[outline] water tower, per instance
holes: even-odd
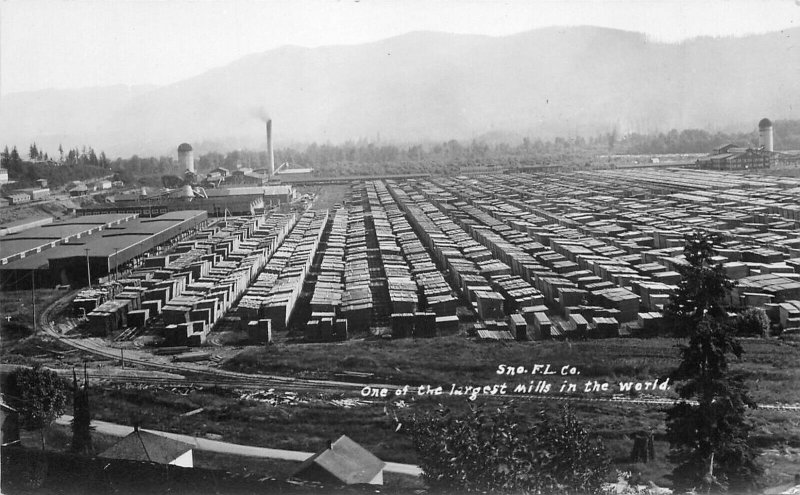
[[[759,123],[759,145],[763,147],[765,151],[772,152],[773,150],[773,129],[772,122],[767,118],[763,118]]]
[[[193,156],[193,150],[190,144],[186,143],[183,143],[178,146],[178,162],[181,174],[187,170],[191,171],[193,174],[195,171]]]

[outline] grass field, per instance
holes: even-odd
[[[665,377],[678,363],[677,339],[667,338],[641,339],[609,339],[578,342],[478,342],[455,336],[421,340],[373,340],[349,341],[337,344],[285,344],[247,349],[223,364],[226,369],[254,373],[269,373],[318,378],[333,378],[339,373],[350,371],[373,373],[373,381],[382,383],[419,385],[426,384],[448,386],[454,383],[460,385],[484,384],[504,382],[525,382],[543,377],[528,374],[521,376],[497,375],[498,365],[525,367],[529,372],[534,364],[551,364],[551,370],[560,371],[564,365],[574,366],[580,374],[566,377],[580,383],[589,379],[608,382],[652,380]],[[754,398],[761,403],[800,403],[800,368],[796,365],[800,350],[796,345],[778,340],[749,339],[743,341],[745,353],[741,361],[733,362],[732,369],[743,373],[751,383]],[[555,381],[565,378],[557,375],[550,378]]]
[[[33,333],[33,306],[32,295],[30,291],[2,291],[0,295],[0,313],[4,317],[0,321],[0,362],[12,364],[31,364],[37,361],[48,362],[52,360],[53,354],[48,351],[67,351],[69,347],[42,335]],[[36,305],[37,315],[53,302],[63,296],[65,292],[52,289],[36,289]]]
[[[265,348],[250,348],[224,364],[228,369],[322,378],[342,378],[336,374],[347,370],[373,373],[374,381],[397,384],[465,385],[520,381],[519,377],[497,376],[498,364],[531,367],[535,364],[550,364],[554,370],[572,364],[581,374],[579,378],[613,382],[620,380],[647,380],[664,376],[678,363],[675,339],[616,339],[582,342],[482,343],[454,336],[424,340],[372,341],[351,341],[339,344],[280,344]],[[465,412],[470,402],[463,397],[420,397],[412,394],[399,403],[392,393],[387,399],[375,398],[371,403],[346,409],[331,403],[336,398],[361,399],[357,390],[345,396],[299,394],[300,402],[270,405],[244,399],[234,392],[219,390],[168,391],[117,387],[96,392],[96,417],[110,421],[130,422],[130,410],[140,411],[141,424],[201,436],[211,433],[222,436],[227,441],[295,450],[315,451],[328,440],[345,433],[386,461],[416,463],[416,451],[402,426],[398,432],[393,412],[405,423],[411,416],[433,410],[440,402],[452,409]],[[664,440],[665,406],[579,401],[571,403],[576,415],[605,443],[617,469],[630,472],[664,486],[671,468],[665,457],[669,447]],[[745,356],[733,367],[746,375],[753,394],[759,402],[798,402],[800,373],[795,364],[798,351],[793,345],[776,340],[752,340],[744,340]],[[768,452],[762,457],[768,468],[767,484],[777,484],[791,479],[800,456],[800,416],[795,411],[755,410],[749,416],[754,427],[752,440]],[[627,463],[635,432],[652,431],[656,439],[656,461],[647,465]],[[563,403],[536,396],[514,400],[520,412],[530,417],[542,410],[557,416]],[[179,415],[203,406],[201,414],[183,418]],[[481,398],[477,401],[507,401],[508,397]]]
[[[313,452],[344,433],[386,461],[417,463],[417,457],[405,428],[398,430],[393,414],[406,424],[411,416],[433,410],[441,403],[457,411],[465,412],[470,402],[463,397],[409,397],[400,402],[394,397],[376,399],[348,408],[335,404],[337,399],[362,399],[357,391],[341,394],[298,393],[297,398],[274,404],[244,398],[244,392],[211,388],[188,388],[174,389],[128,385],[106,385],[92,389],[91,399],[93,418],[125,424],[139,423],[144,427],[251,445]],[[375,373],[375,380],[397,383],[479,384],[516,379],[496,376],[497,364],[529,366],[550,363],[555,369],[566,363],[577,367],[585,378],[601,380],[636,379],[644,380],[664,374],[677,363],[673,339],[618,339],[573,343],[478,343],[459,337],[446,337],[427,340],[377,341],[352,341],[335,345],[277,344],[265,350],[249,349],[226,364],[230,369],[333,378],[338,371],[351,370]],[[672,468],[665,457],[669,447],[664,440],[664,406],[579,401],[571,403],[576,415],[604,442],[617,469],[634,473],[639,479],[669,486],[666,476]],[[797,349],[779,341],[747,340],[745,358],[734,367],[749,375],[750,388],[759,401],[797,401]],[[800,416],[794,411],[757,410],[750,413],[754,442],[766,451],[761,460],[768,469],[765,480],[769,486],[791,480],[800,464]],[[197,461],[206,467],[253,472],[279,478],[293,467],[263,461],[202,454]],[[656,461],[648,464],[627,463],[635,432],[653,431],[656,441]],[[543,410],[553,415],[560,414],[561,402],[533,397],[513,400],[521,413],[530,417]],[[34,336],[24,341],[32,353],[49,344],[33,345]],[[286,398],[291,389],[277,390],[278,396]],[[181,415],[200,408],[202,412],[189,416]],[[99,438],[96,446],[111,440]]]
[[[13,339],[28,336],[20,331],[14,331],[10,333],[8,323],[12,323],[16,324],[14,328],[18,326],[27,327],[29,333],[32,328],[33,320],[33,304],[32,293],[29,289],[20,291],[0,291],[0,313],[3,317],[2,336],[4,341],[7,339]],[[65,294],[63,291],[52,289],[37,289],[35,292],[37,314],[41,313],[47,306]]]

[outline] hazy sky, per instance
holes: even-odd
[[[357,1],[311,0],[230,0],[74,1],[0,0],[0,93],[56,88],[71,88],[118,84],[169,84],[251,54],[288,44],[308,46],[363,43],[418,30],[497,35],[506,35],[551,25],[597,25],[647,33],[653,39],[672,42],[698,36],[724,36],[774,31],[800,25],[800,0],[401,0],[361,0]]]

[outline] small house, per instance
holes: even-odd
[[[99,455],[100,458],[111,459],[116,459],[155,463],[183,467],[193,467],[193,449],[190,444],[145,431],[135,427],[133,432]]]
[[[6,196],[6,197],[11,205],[16,205],[26,203],[31,201],[30,195],[24,193],[16,192]]]
[[[353,484],[364,484],[383,485],[383,473],[386,463],[381,460],[348,437],[343,435],[336,442],[330,443],[326,448],[315,454],[302,463],[294,473],[293,477],[311,481],[341,483],[348,485]]]
[[[69,190],[69,195],[72,197],[84,196],[88,194],[88,187],[84,184],[80,184],[76,186]]]

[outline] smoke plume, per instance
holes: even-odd
[[[266,122],[271,119],[270,115],[264,106],[259,106],[261,107],[256,107],[251,110],[251,115],[255,118],[261,120],[262,122]]]

